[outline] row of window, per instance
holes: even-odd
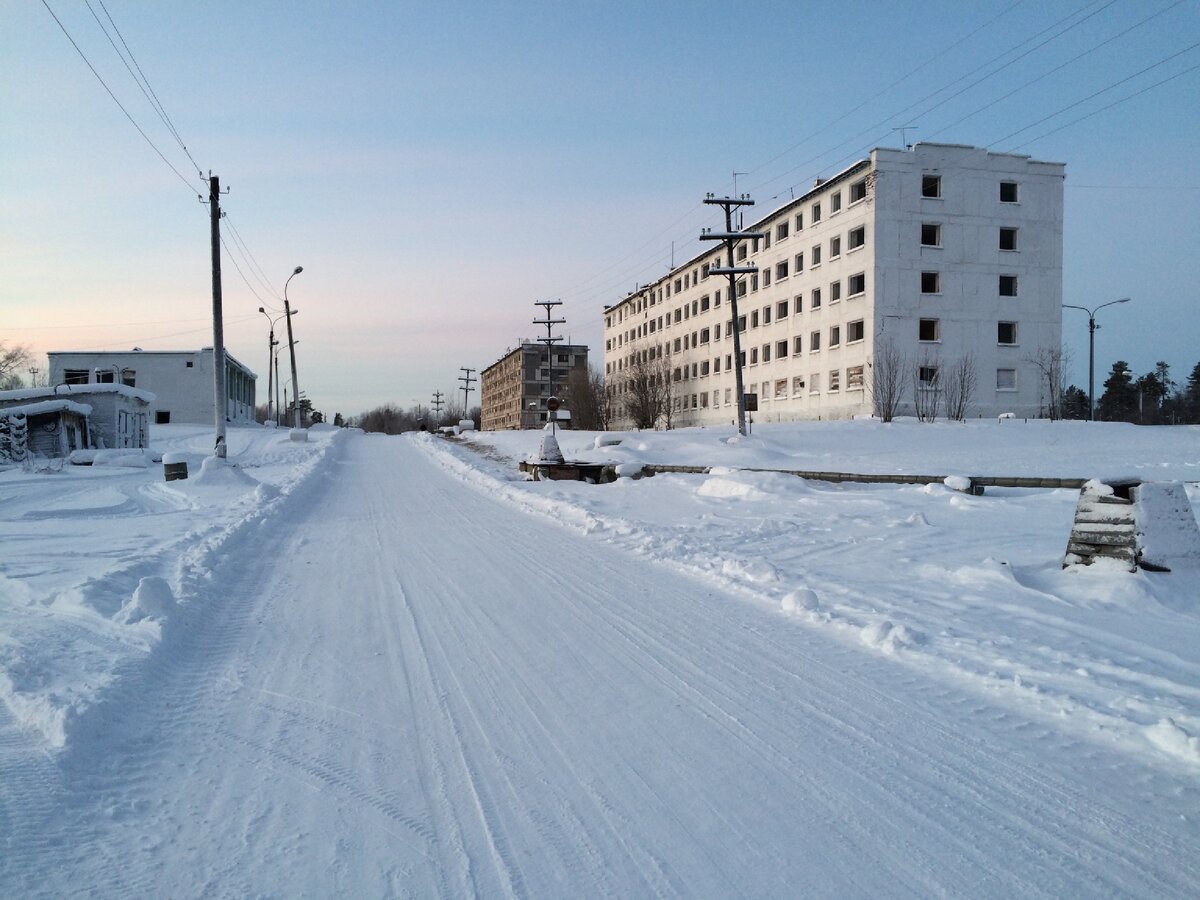
[[[926,174],[922,176],[921,197],[929,199],[942,199],[942,175]],[[1019,203],[1019,183],[1014,181],[999,181],[999,203]]]
[[[922,246],[938,248],[942,247],[942,225],[938,223],[926,223],[921,224],[921,234],[920,238]],[[1019,229],[1015,227],[999,227],[998,232],[998,250],[1014,252],[1018,251],[1018,235]]]
[[[918,340],[923,343],[935,343],[941,341],[940,326],[940,320],[935,318],[923,318],[918,320]],[[1018,323],[1011,321],[998,321],[997,326],[997,333],[996,344],[1001,345],[1017,345]]]

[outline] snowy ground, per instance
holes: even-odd
[[[1130,574],[1110,566],[1060,569],[1077,492],[992,489],[975,498],[945,488],[823,484],[739,467],[974,475],[1125,476],[1186,481],[1193,509],[1200,505],[1200,429],[1011,422],[932,425],[845,422],[764,426],[746,440],[720,429],[625,435],[620,446],[595,449],[592,434],[559,435],[567,457],[722,466],[708,475],[664,475],[601,486],[522,480],[514,465],[537,447],[536,433],[476,434],[460,442],[315,429],[306,444],[269,429],[232,429],[229,468],[202,467],[210,432],[176,425],[153,430],[155,448],[189,454],[191,479],[164,483],[161,466],[0,470],[0,895],[523,895],[1196,896],[1200,881],[1200,573]]]

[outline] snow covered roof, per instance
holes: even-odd
[[[89,384],[62,384],[52,387],[47,386],[6,391],[0,391],[0,406],[7,406],[11,402],[80,395],[90,395],[114,393],[152,403],[155,399],[155,393],[115,383],[91,383]]]
[[[63,411],[72,412],[82,416],[90,416],[92,409],[91,405],[84,403],[80,403],[65,399],[51,399],[16,405],[3,405],[3,398],[0,396],[0,415],[7,416],[19,413],[29,416],[45,414],[50,412]],[[6,394],[15,392],[0,392]]]

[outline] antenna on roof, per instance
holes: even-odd
[[[912,150],[912,145],[908,144],[906,135],[908,130],[917,130],[917,126],[909,125],[905,126],[893,127],[891,130],[893,133],[899,131],[901,134],[902,145],[903,149]]]

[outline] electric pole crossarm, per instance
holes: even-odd
[[[758,266],[745,266],[743,267],[710,267],[709,272],[710,275],[732,275],[755,274],[761,271]]]
[[[700,241],[739,241],[744,239],[753,240],[764,240],[767,235],[762,232],[721,232],[703,231],[699,237]]]
[[[719,205],[723,207],[729,208],[737,206],[746,206],[753,205],[756,203],[745,194],[738,198],[723,197],[719,198],[709,193],[703,201],[704,204],[713,205]]]

